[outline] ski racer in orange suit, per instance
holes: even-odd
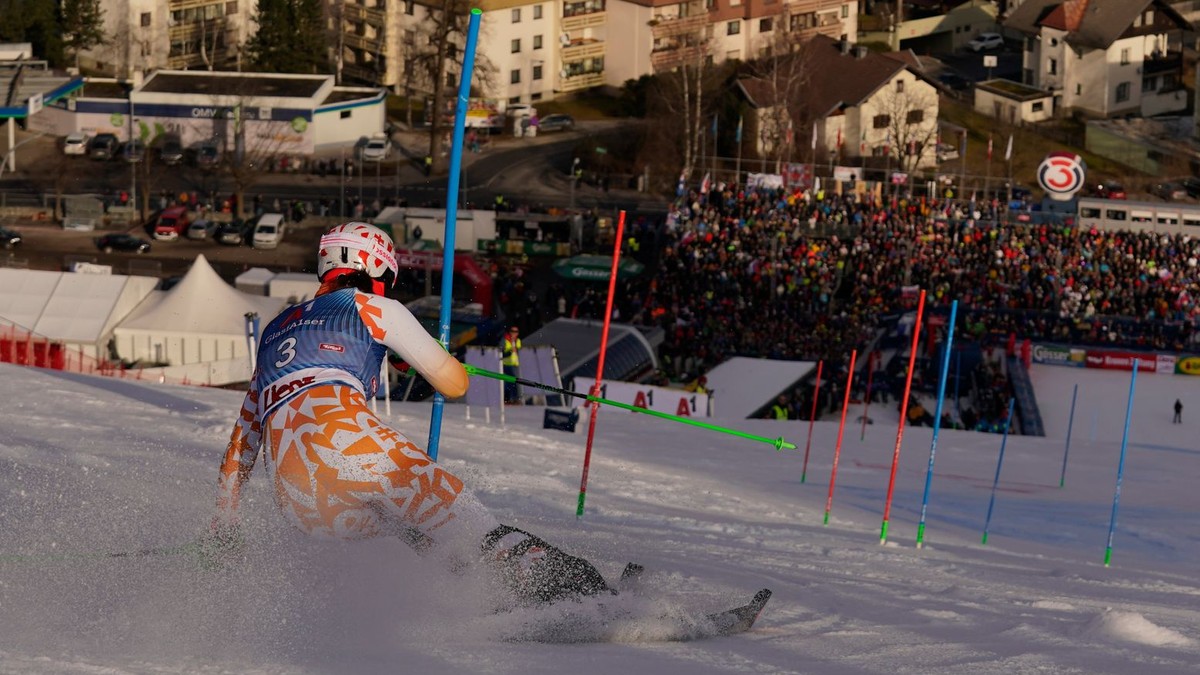
[[[463,366],[434,339],[401,303],[383,296],[395,279],[397,268],[393,243],[386,233],[372,225],[352,221],[334,228],[321,237],[318,259],[319,290],[313,299],[285,309],[266,326],[257,353],[257,366],[229,441],[220,472],[217,512],[205,541],[210,550],[230,552],[241,540],[238,515],[239,495],[261,451],[279,510],[293,525],[315,536],[353,539],[396,535],[419,550],[430,551],[458,570],[482,563],[511,592],[518,605],[607,592],[608,586],[587,560],[567,555],[527,532],[500,523],[461,480],[434,461],[401,432],[389,426],[369,409],[366,401],[376,394],[382,363],[389,349],[414,368],[438,391],[451,399],[464,395],[469,381]]]

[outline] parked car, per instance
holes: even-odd
[[[93,137],[89,145],[89,155],[92,159],[99,160],[111,160],[116,156],[120,143],[116,136],[110,133],[102,133]]]
[[[538,125],[539,132],[560,131],[569,131],[573,129],[575,123],[573,118],[569,115],[565,114],[551,114],[544,117],[540,118]]]
[[[1178,200],[1182,200],[1188,197],[1188,192],[1182,184],[1174,182],[1163,182],[1154,185],[1152,189],[1152,193],[1161,198],[1169,201]]]
[[[970,88],[973,83],[969,80],[957,72],[952,70],[943,70],[937,77],[938,81],[947,88],[953,91],[963,91]]]
[[[1120,200],[1125,200],[1129,197],[1123,185],[1115,181],[1105,181],[1105,182],[1093,185],[1090,189],[1092,196],[1109,199]]]
[[[160,137],[157,147],[158,154],[161,161],[167,165],[177,165],[183,160],[184,154],[182,145],[179,137],[171,134]]]
[[[994,49],[1002,48],[1004,45],[1003,37],[998,33],[986,32],[978,35],[968,43],[967,47],[972,51],[977,53]]]
[[[285,224],[283,215],[276,213],[264,213],[258,220],[254,228],[251,241],[254,248],[259,249],[275,249],[283,239]]]
[[[1188,196],[1193,198],[1200,197],[1200,178],[1194,177],[1184,177],[1181,182]]]
[[[145,154],[145,144],[139,139],[132,139],[124,144],[121,149],[121,156],[124,161],[128,163],[138,163],[144,160]]]
[[[936,160],[940,162],[957,159],[959,158],[959,154],[958,147],[952,144],[942,143],[937,145],[936,152]]]
[[[23,242],[21,234],[13,230],[1,227],[0,228],[0,244],[6,249],[12,249]]]
[[[88,154],[88,138],[86,134],[82,132],[74,132],[65,137],[63,143],[63,154],[71,156],[83,156]]]
[[[218,243],[228,245],[241,245],[244,241],[244,236],[245,224],[236,221],[233,222],[221,224],[217,229],[213,237]]]
[[[199,219],[190,223],[187,228],[186,234],[187,238],[197,240],[203,240],[212,237],[215,233],[218,225],[212,221],[203,219]]]
[[[197,167],[208,169],[215,168],[220,162],[220,152],[218,147],[212,143],[204,143],[196,147],[196,155],[195,159]]]
[[[153,235],[154,239],[162,241],[170,241],[178,239],[185,234],[189,225],[189,215],[186,207],[177,206],[164,209],[158,216],[154,224]]]
[[[128,252],[135,252],[139,254],[148,253],[151,248],[151,244],[145,240],[126,233],[113,233],[104,235],[96,239],[97,248],[106,253],[111,253],[115,251]]]
[[[384,134],[376,134],[370,138],[362,148],[361,155],[363,161],[372,162],[379,162],[389,158],[391,151],[391,143],[389,138]]]

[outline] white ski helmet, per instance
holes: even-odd
[[[347,269],[366,272],[371,278],[379,280],[390,286],[394,284],[398,270],[393,242],[389,235],[376,226],[361,222],[349,222],[334,227],[320,238],[317,276],[322,281],[330,271],[337,269]]]

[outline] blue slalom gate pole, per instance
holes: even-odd
[[[479,8],[472,8],[470,13],[453,129],[446,203],[446,217],[439,320],[439,340],[444,348],[448,348],[450,338],[451,308],[458,199],[465,123],[482,12]],[[443,395],[435,392],[433,401],[427,452],[430,458],[436,461],[445,399]]]
[[[1067,464],[1073,424],[1073,420],[1075,412],[1078,389],[1078,384],[1075,384],[1074,386],[1065,445],[1064,454],[1060,479],[1060,488],[1064,486],[1065,482],[1065,473],[1067,468]]]
[[[1007,417],[998,462],[986,517],[984,530],[982,538],[982,544],[986,545],[990,527],[990,521],[992,517],[995,501],[997,488],[1004,456],[1006,444],[1013,417],[1015,398],[1010,398]]]
[[[956,321],[957,299],[952,302],[946,341],[944,348],[937,401],[935,408],[935,418],[922,504],[917,532],[916,547],[922,548],[926,521],[926,515],[929,498],[937,444],[941,423],[946,384],[948,376],[950,358]]]
[[[1137,374],[1139,368],[1138,361],[1135,357],[1132,373],[1122,440],[1111,516],[1104,559],[1104,566],[1109,568],[1111,561],[1114,535],[1116,526],[1119,502],[1124,468],[1127,451]]]

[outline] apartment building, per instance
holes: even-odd
[[[674,68],[691,58],[702,58],[710,62],[757,57],[776,30],[788,29],[803,37],[817,35],[854,40],[857,33],[858,0],[695,0],[667,2],[660,0],[482,0],[478,5],[483,11],[477,55],[481,67],[472,80],[484,97],[528,103],[598,86],[620,87],[626,80]],[[387,86],[397,93],[430,91],[415,62],[429,48],[430,14],[440,11],[440,4],[429,0],[328,0],[331,40],[335,54],[341,54],[339,77],[344,81]],[[453,85],[458,75],[453,73],[448,84]]]
[[[246,40],[253,31],[252,18],[256,5],[255,0],[107,0],[104,4],[104,32],[107,37],[106,43],[80,53],[80,67],[93,71],[122,78],[138,79],[141,73],[154,69],[206,69],[225,70],[236,69]]]

